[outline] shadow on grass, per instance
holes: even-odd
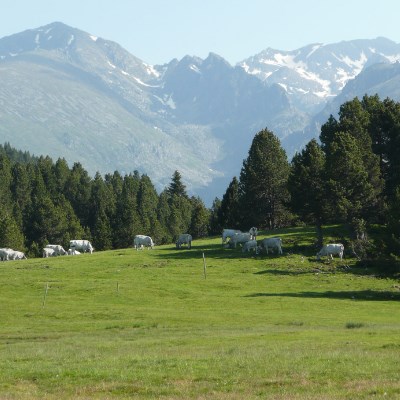
[[[379,301],[400,301],[400,293],[396,292],[367,290],[363,290],[361,291],[334,291],[316,292],[312,292],[284,293],[254,293],[244,296],[249,298],[268,297],[282,297],[305,298],[320,298],[337,299],[350,300],[348,299],[356,300]]]
[[[313,272],[314,271],[308,270],[292,270],[274,269],[266,269],[268,270],[257,271],[259,272],[254,272],[254,275],[264,275],[266,274],[288,276],[296,276],[300,275],[309,274]]]
[[[243,253],[238,245],[237,249],[224,248],[219,244],[213,244],[205,246],[194,246],[190,249],[185,248],[177,249],[174,247],[166,247],[159,249],[158,256],[162,258],[175,259],[186,259],[203,258],[203,252],[206,258],[217,259],[241,258],[254,256],[254,253]]]

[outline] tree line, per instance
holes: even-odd
[[[313,139],[289,161],[277,137],[266,128],[255,135],[239,176],[232,179],[221,199],[216,198],[209,210],[199,197],[188,196],[180,171],[175,171],[169,184],[161,193],[157,192],[149,177],[136,171],[123,177],[118,171],[102,177],[98,172],[92,179],[80,163],[76,163],[70,168],[63,158],[55,162],[49,157],[35,157],[12,148],[7,144],[0,147],[0,247],[9,247],[27,251],[30,256],[40,255],[42,247],[48,243],[67,244],[70,239],[81,238],[91,240],[97,250],[132,247],[134,234],[144,234],[152,236],[156,244],[172,243],[180,233],[190,232],[194,238],[220,234],[222,229],[227,227],[246,230],[253,225],[265,230],[299,224],[313,224],[317,230],[316,245],[323,244],[323,225],[333,223],[346,223],[357,240],[365,240],[368,228],[375,224],[386,225],[390,240],[386,245],[389,252],[400,248],[400,172],[400,104],[390,99],[380,100],[379,96],[365,96],[360,100],[356,98],[343,104],[336,119],[331,115],[326,123],[322,125],[319,141]]]
[[[98,172],[92,179],[80,163],[75,163],[70,169],[65,159],[60,158],[55,162],[48,156],[34,157],[26,153],[18,152],[7,144],[0,147],[0,247],[8,247],[25,251],[31,256],[40,256],[44,246],[49,243],[67,245],[71,239],[89,239],[97,250],[129,247],[133,245],[134,234],[144,234],[152,236],[157,244],[171,243],[180,232],[191,232],[195,239],[209,234],[209,211],[200,198],[188,195],[179,171],[175,171],[168,186],[159,195],[147,175],[136,172],[123,176],[117,171],[102,177]]]
[[[221,201],[215,199],[213,208],[217,210],[215,221],[220,228],[226,226],[245,229],[252,225],[269,229],[295,224],[313,224],[316,229],[316,245],[321,246],[324,242],[322,225],[338,223],[345,224],[349,229],[356,243],[366,242],[368,229],[376,224],[387,226],[387,240],[382,245],[387,253],[399,253],[400,216],[400,104],[390,99],[380,100],[379,95],[365,96],[361,100],[356,98],[341,105],[337,119],[331,115],[326,123],[322,125],[319,140],[313,139],[289,161],[276,136],[266,128],[255,135],[247,158],[243,163],[239,178],[234,176]]]

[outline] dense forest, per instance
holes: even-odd
[[[316,229],[316,246],[323,243],[323,225],[335,223],[347,224],[354,238],[354,243],[365,244],[356,248],[360,252],[368,251],[368,230],[375,225],[385,226],[388,239],[382,246],[387,254],[398,253],[400,230],[400,104],[390,99],[382,100],[376,95],[356,98],[341,105],[337,120],[332,115],[321,128],[320,141],[311,140],[290,162],[277,137],[267,128],[256,134],[238,177],[233,177],[222,199],[215,198],[211,209],[207,209],[200,198],[188,195],[180,171],[175,171],[169,184],[161,193],[157,192],[149,176],[136,172],[123,176],[117,171],[112,174],[90,176],[80,163],[76,163],[70,168],[63,158],[55,162],[49,157],[38,157],[13,149],[8,143],[0,147],[0,247],[9,247],[27,252],[29,256],[39,256],[44,245],[54,242],[68,247],[69,240],[79,238],[91,240],[96,250],[132,247],[134,234],[144,234],[152,236],[156,244],[172,243],[179,233],[190,232],[194,238],[217,234],[225,227],[243,229],[256,226],[260,229],[270,229],[299,224],[313,224]]]

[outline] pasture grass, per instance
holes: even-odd
[[[343,261],[316,261],[313,245],[315,234],[311,228],[295,228],[273,232],[283,237],[284,256],[243,254],[240,249],[222,249],[219,237],[194,241],[192,250],[176,250],[173,245],[158,246],[153,250],[136,251],[132,249],[97,252],[87,255],[5,262],[0,264],[0,399],[267,399],[359,399],[400,398],[400,386],[398,362],[400,354],[399,281],[356,268],[356,260],[348,257]],[[343,234],[339,227],[329,227],[329,234],[333,240]],[[206,260],[206,279],[203,272],[203,252]]]

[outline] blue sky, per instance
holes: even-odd
[[[400,43],[400,0],[272,0],[148,0],[2,0],[3,6],[0,15],[0,38],[25,30],[38,27],[56,21],[60,21],[97,36],[117,42],[134,55],[150,64],[164,64],[175,58],[180,59],[187,54],[206,58],[209,52],[217,53],[232,64],[236,63],[269,47],[281,50],[293,50],[311,43],[332,43],[344,40],[367,39],[383,36]]]

